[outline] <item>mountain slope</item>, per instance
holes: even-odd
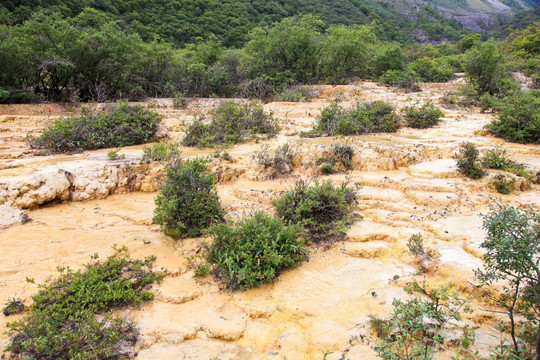
[[[310,13],[319,14],[327,24],[366,24],[376,20],[383,29],[383,38],[402,42],[417,40],[428,42],[438,42],[457,39],[465,32],[464,28],[473,31],[481,31],[497,24],[495,14],[504,13],[509,14],[525,9],[538,7],[540,0],[331,0],[178,0],[8,0],[0,3],[0,23],[17,24],[31,17],[34,12],[42,10],[58,12],[67,17],[74,17],[88,6],[104,12],[121,23],[127,31],[139,33],[145,40],[160,38],[174,43],[179,46],[196,41],[197,38],[214,35],[227,46],[241,46],[245,41],[250,30],[257,26],[270,24],[290,16]]]

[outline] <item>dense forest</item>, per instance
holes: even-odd
[[[529,11],[525,15],[531,25],[516,31],[512,25],[502,29],[511,34],[504,40],[488,45],[481,43],[488,35],[471,34],[455,19],[446,17],[437,9],[444,1],[433,2],[434,6],[418,5],[414,16],[404,17],[397,1],[394,5],[385,2],[349,0],[335,0],[323,2],[309,0],[265,1],[243,1],[115,0],[60,1],[56,0],[24,1],[4,1],[0,7],[0,102],[66,101],[70,102],[126,99],[135,100],[150,96],[206,96],[265,98],[287,91],[289,87],[301,84],[331,83],[340,84],[355,78],[373,79],[397,86],[411,85],[420,81],[447,81],[457,72],[467,71],[467,65],[477,52],[492,51],[504,89],[512,87],[508,72],[520,70],[538,80],[538,48],[539,30],[538,11]],[[486,89],[472,93],[484,94]]]

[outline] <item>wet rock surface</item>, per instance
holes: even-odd
[[[480,215],[496,197],[509,204],[524,206],[540,202],[539,185],[532,184],[509,195],[498,195],[491,183],[497,171],[480,180],[469,180],[459,174],[452,157],[463,141],[472,141],[482,150],[502,143],[514,159],[533,172],[540,170],[540,146],[513,144],[491,137],[481,129],[492,117],[473,109],[444,109],[439,101],[455,84],[424,84],[422,92],[410,94],[395,91],[371,82],[361,82],[348,86],[320,86],[320,97],[307,102],[266,104],[265,108],[274,112],[282,130],[276,138],[237,145],[227,149],[231,159],[213,158],[208,167],[216,173],[220,198],[227,213],[234,219],[253,209],[271,210],[271,199],[294,185],[296,180],[316,177],[359,184],[359,220],[351,226],[346,240],[327,249],[313,249],[309,261],[283,274],[273,283],[247,292],[233,293],[223,289],[213,277],[194,278],[187,259],[199,252],[201,239],[174,240],[163,235],[152,221],[156,193],[163,170],[163,164],[141,162],[142,146],[124,147],[125,159],[112,161],[106,157],[108,149],[69,155],[36,156],[23,140],[27,132],[37,134],[49,120],[68,113],[64,107],[53,105],[0,106],[0,304],[12,297],[21,297],[28,306],[37,288],[24,282],[27,277],[39,283],[54,275],[58,264],[78,269],[96,252],[103,258],[112,253],[112,244],[126,245],[134,257],[157,256],[156,264],[170,273],[163,283],[154,287],[156,300],[137,309],[121,310],[121,315],[134,320],[141,333],[136,358],[147,359],[283,359],[322,359],[322,352],[333,351],[327,359],[340,359],[344,353],[351,359],[376,359],[373,347],[377,340],[368,327],[370,318],[391,313],[393,298],[408,298],[402,288],[419,273],[419,263],[407,250],[407,242],[412,234],[422,234],[426,247],[436,255],[433,261],[422,265],[429,269],[424,278],[431,284],[454,284],[464,288],[481,262],[482,251],[479,245],[484,237]],[[445,116],[439,126],[423,130],[403,128],[396,133],[346,137],[302,138],[297,134],[312,128],[321,109],[337,97],[345,107],[358,101],[383,100],[402,108],[415,101],[431,101],[443,109]],[[193,99],[185,109],[175,109],[169,99],[153,99],[144,104],[163,114],[164,134],[172,141],[182,140],[184,124],[206,113],[221,99]],[[252,158],[264,143],[272,149],[288,142],[298,154],[292,170],[283,176],[274,177]],[[353,171],[322,176],[316,163],[318,158],[326,156],[334,144],[349,144],[354,149]],[[477,349],[484,354],[496,341],[487,315],[478,313],[466,318],[467,323],[476,326]],[[212,149],[183,148],[183,157],[207,156],[213,153]],[[8,343],[5,317],[0,317],[0,347]],[[32,220],[23,225],[21,219],[25,213]],[[450,359],[451,351],[439,358]]]

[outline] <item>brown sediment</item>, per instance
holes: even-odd
[[[469,141],[484,149],[503,143],[513,158],[535,173],[540,169],[540,146],[506,143],[481,131],[493,116],[473,109],[443,109],[445,117],[437,127],[423,130],[403,128],[396,133],[345,137],[301,138],[298,133],[312,128],[321,109],[335,99],[340,99],[343,106],[352,106],[356,101],[383,100],[402,108],[416,101],[431,101],[439,106],[442,97],[454,84],[425,84],[420,93],[403,93],[368,81],[346,86],[318,86],[319,96],[307,102],[265,104],[278,119],[282,131],[275,138],[242,144],[227,149],[232,161],[215,158],[209,166],[217,175],[219,195],[228,214],[235,219],[254,209],[271,210],[271,198],[292,187],[299,178],[322,177],[316,164],[317,158],[327,155],[334,143],[349,144],[353,147],[355,168],[349,173],[338,173],[327,177],[336,182],[345,181],[360,183],[358,214],[364,218],[351,226],[347,239],[326,251],[314,250],[308,262],[283,274],[273,283],[246,292],[234,293],[223,290],[213,278],[194,279],[187,260],[199,250],[202,239],[173,240],[163,235],[152,221],[155,193],[163,167],[160,163],[141,163],[142,146],[124,147],[125,159],[112,161],[107,158],[107,149],[68,155],[35,156],[24,140],[27,133],[36,134],[53,118],[69,113],[64,107],[53,105],[22,105],[0,106],[0,246],[0,304],[12,297],[22,298],[28,306],[36,288],[24,281],[28,277],[39,283],[54,275],[58,264],[79,268],[96,252],[103,258],[112,253],[112,244],[126,245],[134,257],[156,254],[158,267],[167,269],[172,275],[154,289],[157,298],[151,303],[122,313],[136,322],[141,333],[137,358],[244,359],[321,359],[323,351],[333,351],[327,359],[338,359],[345,353],[352,359],[376,359],[373,347],[377,340],[369,328],[370,317],[390,315],[393,298],[408,298],[402,287],[408,282],[425,277],[429,284],[452,284],[462,290],[473,277],[473,270],[481,265],[483,232],[480,213],[486,211],[495,197],[507,203],[522,206],[540,202],[539,185],[531,184],[531,189],[500,196],[491,185],[495,171],[483,180],[469,180],[459,174],[452,158],[462,142]],[[184,125],[196,116],[207,114],[221,99],[192,99],[186,109],[175,109],[168,99],[153,99],[143,103],[164,115],[164,134],[172,141],[182,140]],[[284,143],[292,145],[299,155],[290,174],[273,179],[252,156],[265,143],[272,149]],[[465,320],[477,327],[475,348],[485,354],[496,341],[490,315],[480,311]],[[407,242],[411,235],[421,233],[427,247],[436,257],[425,275],[417,276],[419,264],[407,251]],[[213,149],[183,148],[183,157],[209,156]],[[10,342],[5,333],[7,318],[0,316],[0,347]],[[26,209],[33,221],[20,225],[21,209]],[[450,352],[439,357],[449,360]]]

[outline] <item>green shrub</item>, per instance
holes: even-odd
[[[7,301],[3,310],[4,317],[5,316],[9,316],[23,312],[25,310],[25,306],[21,299],[12,298]]]
[[[274,136],[278,130],[276,122],[271,113],[269,114],[265,113],[263,107],[256,102],[244,103],[238,104],[232,100],[221,103],[212,113],[212,121],[208,124],[204,124],[201,119],[197,119],[190,125],[186,128],[186,135],[183,141],[184,146],[213,147],[223,144],[227,145],[234,144],[245,141],[257,134],[266,134],[269,136]]]
[[[354,164],[352,160],[354,155],[354,151],[352,145],[342,145],[336,144],[332,146],[332,156],[347,170],[351,170],[354,168]]]
[[[180,158],[181,152],[180,145],[177,143],[156,143],[149,146],[143,146],[143,152],[142,161],[150,160],[153,161],[172,162]]]
[[[348,187],[346,183],[336,188],[330,181],[324,181],[310,186],[304,182],[298,182],[292,190],[288,191],[280,197],[273,200],[277,215],[284,218],[287,223],[301,225],[307,230],[308,238],[314,242],[328,242],[343,239],[346,234],[346,228],[353,220],[353,214],[357,207],[356,198],[356,191]]]
[[[321,114],[317,119],[317,131],[331,135],[339,134],[346,135],[353,135],[384,132],[394,132],[398,130],[400,126],[400,121],[399,117],[392,106],[381,101],[367,102],[369,103],[358,104],[353,108],[349,110],[341,108],[337,103],[333,103],[322,110]]]
[[[125,154],[119,154],[120,149],[121,150],[120,146],[118,149],[112,150],[107,153],[107,155],[109,159],[115,161],[113,160],[123,159],[125,158]]]
[[[291,87],[286,89],[280,93],[277,97],[276,101],[291,102],[298,102],[311,99],[317,96],[318,91],[315,87],[311,86],[297,86]]]
[[[258,163],[266,168],[273,168],[277,174],[285,174],[292,171],[296,154],[296,153],[292,146],[288,144],[284,144],[277,147],[273,153],[268,152],[269,147],[267,145],[262,147],[261,151],[256,153],[254,156],[255,159]]]
[[[408,91],[415,92],[422,91],[418,84],[420,80],[418,76],[414,71],[410,70],[403,71],[401,70],[388,70],[378,79],[382,83],[404,89]]]
[[[243,290],[256,287],[269,282],[276,278],[281,271],[298,266],[306,257],[307,251],[304,246],[303,233],[300,227],[296,225],[288,225],[279,217],[274,218],[262,211],[257,211],[233,225],[218,224],[210,228],[209,232],[213,237],[213,241],[208,250],[208,261],[214,265],[218,276],[229,288],[236,290]]]
[[[454,75],[452,68],[443,63],[441,63],[436,60],[430,58],[424,57],[425,58],[418,59],[413,62],[409,64],[408,68],[416,73],[423,81],[428,82],[446,82],[452,79]]]
[[[505,176],[501,175],[497,175],[493,183],[494,186],[498,193],[507,195],[508,194],[512,193],[515,183],[515,179],[507,180]]]
[[[485,152],[482,161],[484,167],[490,169],[495,169],[510,172],[515,174],[526,178],[530,178],[530,176],[525,169],[524,165],[517,163],[510,159],[506,150],[501,147],[496,147]]]
[[[321,172],[324,174],[331,174],[335,172],[334,165],[340,165],[346,170],[352,170],[355,165],[352,160],[354,153],[353,147],[350,145],[345,145],[333,144],[331,153],[326,157],[322,157],[317,160],[317,165],[320,165]]]
[[[438,350],[443,348],[448,331],[447,326],[449,322],[461,321],[461,312],[472,313],[472,309],[469,305],[471,299],[461,299],[457,293],[451,293],[449,287],[441,287],[437,289],[429,290],[415,282],[410,287],[405,289],[408,293],[419,292],[425,297],[415,297],[406,301],[398,299],[393,300],[393,312],[390,318],[379,320],[372,325],[378,334],[380,339],[375,348],[378,357],[387,360],[401,359],[405,360],[426,359],[434,359]]]
[[[509,141],[521,143],[536,143],[540,142],[540,91],[533,90],[528,92],[518,92],[506,98],[501,100],[497,107],[499,111],[496,118],[487,127],[494,135],[505,139]]]
[[[408,107],[404,108],[405,114],[405,118],[409,127],[423,129],[432,127],[438,124],[440,118],[444,116],[443,112],[430,103],[427,103],[421,106],[415,105]]]
[[[122,255],[126,248],[116,249],[114,254],[103,262],[95,261],[85,265],[84,270],[74,271],[68,268],[59,268],[60,276],[39,286],[40,290],[33,298],[33,303],[30,307],[30,313],[21,320],[8,324],[12,338],[8,350],[24,358],[33,359],[116,359],[127,354],[126,345],[133,345],[137,339],[137,329],[128,321],[113,315],[111,310],[153,299],[153,295],[148,289],[155,282],[160,282],[163,276],[152,271],[152,264],[155,258],[150,256],[144,260],[133,260],[127,255]],[[92,259],[97,259],[97,253]]]
[[[486,175],[486,172],[482,166],[482,162],[480,158],[480,154],[478,150],[474,144],[466,142],[462,144],[458,154],[457,153],[454,157],[457,162],[457,165],[460,172],[466,176],[472,179],[479,179]]]
[[[93,113],[84,107],[78,116],[57,119],[44,130],[41,135],[35,138],[30,137],[29,142],[32,148],[46,149],[52,152],[70,152],[103,148],[121,147],[154,141],[157,128],[161,118],[156,112],[148,110],[140,105],[130,105],[126,103],[121,103],[117,105],[107,105],[101,111]]]
[[[223,221],[223,214],[216,188],[214,174],[206,171],[206,160],[197,158],[192,160],[188,160],[183,163],[178,162],[170,165],[166,171],[166,178],[155,201],[156,205],[154,212],[154,222],[160,225],[164,233],[175,238],[190,237],[196,237],[201,235],[203,230],[218,222]]]

